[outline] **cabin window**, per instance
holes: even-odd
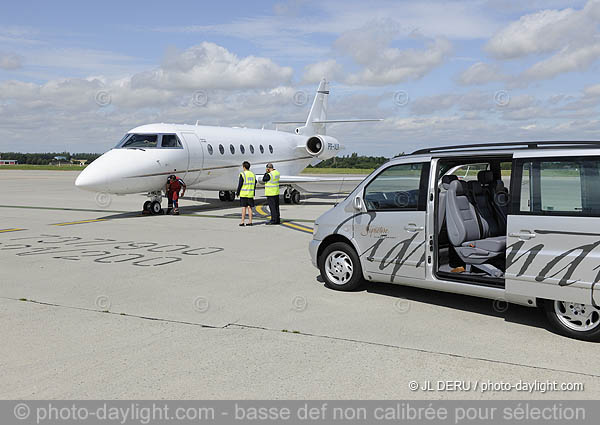
[[[249,147],[251,154],[254,154],[254,147],[253,145],[249,145]]]
[[[223,146],[221,143],[219,146],[219,150],[222,155],[223,155],[225,151]]]
[[[240,152],[243,154],[245,154],[245,147],[242,145],[240,145]]]
[[[264,154],[264,149],[262,145],[259,145],[260,153],[263,154]]]
[[[121,146],[121,148],[157,148],[158,136],[155,134],[131,134],[124,142]]]
[[[180,141],[176,135],[170,134],[164,134],[163,136],[162,134],[162,139],[161,146],[164,148],[182,148],[181,142]]]
[[[269,151],[272,155],[274,151],[272,145],[269,145]]]
[[[231,154],[235,154],[235,148],[231,143],[230,145],[230,150]]]
[[[208,144],[207,147],[207,149],[210,155],[214,154],[213,153],[213,148],[211,144]]]

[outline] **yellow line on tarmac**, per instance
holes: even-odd
[[[10,232],[21,231],[25,230],[26,229],[16,228],[12,228],[8,229],[0,229],[0,233]]]
[[[262,205],[258,205],[257,207],[256,205],[256,210],[260,215],[264,217],[268,217],[269,215],[264,210]]]
[[[297,230],[307,233],[308,233],[312,234],[313,230],[313,229],[305,226],[296,224],[291,222],[282,222],[281,225]],[[262,205],[259,205],[255,207],[255,208],[258,214],[265,218],[269,218],[270,216],[264,210]]]
[[[283,222],[282,225],[306,232],[312,234],[313,230],[310,228],[302,226],[293,223],[287,222]]]
[[[108,219],[94,219],[90,220],[86,220],[70,222],[60,223],[51,224],[57,226],[62,226],[80,224],[89,223],[102,221],[106,221]]]

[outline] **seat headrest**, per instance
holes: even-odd
[[[458,196],[465,195],[467,191],[467,183],[463,181],[457,179],[450,182],[449,189],[447,189],[451,192],[453,191]]]
[[[458,180],[458,177],[455,175],[444,175],[442,178],[442,187],[447,190],[448,190],[450,183],[455,180]]]
[[[496,192],[505,190],[505,186],[502,180],[496,180],[494,183],[494,189]]]
[[[477,177],[478,182],[482,184],[482,185],[486,185],[490,184],[494,181],[493,172],[490,170],[483,170],[478,172]]]
[[[468,182],[469,188],[473,194],[473,195],[478,196],[482,194],[483,194],[483,189],[481,184],[477,181],[470,181]]]

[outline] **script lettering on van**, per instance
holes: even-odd
[[[562,287],[572,285],[580,281],[580,279],[572,279],[574,274],[585,258],[589,256],[593,250],[600,246],[600,240],[568,249],[555,256],[536,273],[535,280],[538,282],[543,282],[550,278],[554,278],[560,275],[560,279],[558,285]],[[545,247],[544,243],[540,243],[522,250],[527,241],[520,240],[507,247],[506,266],[507,270],[524,258],[524,260],[519,269],[514,275],[517,277],[524,275],[530,268],[535,259]],[[600,280],[600,271],[598,271],[591,285],[591,303],[595,308],[600,308],[594,297],[594,291],[597,284]],[[535,230],[535,232],[540,234],[557,233],[564,234],[569,232],[555,232],[543,230]],[[570,260],[565,265],[559,266],[565,259]],[[600,270],[600,265],[594,268],[593,270]],[[598,236],[593,234],[588,234],[588,236]]]
[[[392,283],[401,267],[412,265],[407,263],[415,254],[419,254],[422,251],[420,258],[413,266],[417,268],[422,267],[426,258],[426,253],[424,248],[425,240],[409,251],[412,244],[421,232],[415,232],[412,236],[393,245],[383,256],[378,266],[379,270],[383,271],[393,264],[393,268],[389,278]],[[381,248],[382,243],[386,240],[388,229],[381,226],[370,227],[377,214],[372,212],[362,212],[352,215],[341,222],[333,232],[335,234],[348,222],[361,215],[369,215],[369,221],[361,232],[361,236],[370,236],[378,239],[376,242],[358,255],[361,257],[366,254],[367,261],[374,261],[377,253]]]
[[[388,234],[389,230],[387,227],[381,226],[369,227],[371,226],[364,226],[364,227],[360,232],[361,236],[366,236],[373,237],[377,238],[384,237]]]

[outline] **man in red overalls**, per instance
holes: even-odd
[[[184,196],[186,188],[186,186],[182,179],[179,178],[174,175],[170,175],[167,182],[166,186],[166,190],[168,201],[168,205],[167,214],[170,214],[172,210],[174,215],[179,215],[178,203],[178,199]],[[181,194],[179,193],[181,189]]]

